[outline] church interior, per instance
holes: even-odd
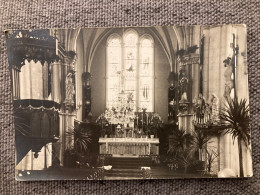
[[[42,171],[60,168],[89,169],[98,170],[103,167],[101,175],[99,171],[87,179],[105,178],[109,179],[128,178],[139,178],[140,174],[137,170],[142,170],[143,178],[206,177],[246,177],[252,176],[251,146],[241,136],[234,136],[233,129],[221,114],[230,102],[249,100],[248,77],[246,58],[246,29],[244,25],[218,25],[214,26],[184,26],[93,28],[63,29],[12,31],[7,34],[7,46],[13,93],[17,177],[26,177],[24,171]],[[247,129],[245,135],[250,135]],[[226,172],[232,175],[225,176]]]

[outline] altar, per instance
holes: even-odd
[[[134,94],[127,92],[120,88],[113,101],[109,104],[104,113],[99,116],[96,121],[101,127],[101,136],[103,136],[99,138],[99,154],[109,154],[113,156],[128,157],[138,157],[144,155],[159,155],[159,138],[154,138],[156,135],[160,125],[162,122],[161,117],[157,113],[151,112],[147,112],[147,108],[145,107],[137,109],[134,99]]]
[[[99,146],[100,154],[112,154],[112,156],[124,156],[128,157],[130,156],[134,157],[135,156],[137,157],[143,155],[159,155],[159,138],[130,138],[124,137],[126,138],[99,138]]]

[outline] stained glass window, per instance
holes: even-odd
[[[136,91],[137,83],[136,79],[137,75],[137,50],[138,36],[136,32],[131,30],[129,31],[127,31],[124,35],[124,49],[123,47],[124,53],[124,65],[123,63],[124,69],[124,78],[123,76],[124,82],[124,91],[126,94],[132,94],[133,96],[134,107],[136,111],[137,104],[136,106]]]
[[[154,100],[154,54],[153,40],[150,36],[146,35],[139,38],[138,34],[133,30],[130,29],[123,34],[123,38],[116,34],[111,35],[108,39],[107,50],[107,67],[106,71],[107,77],[106,83],[107,89],[107,95],[106,102],[107,108],[113,108],[117,103],[119,98],[126,98],[130,93],[133,98],[134,104],[134,110],[142,110],[142,108],[146,108],[148,112],[153,112],[154,108],[153,104]]]
[[[106,103],[108,108],[111,108],[115,102],[116,101],[117,101],[120,88],[121,81],[120,76],[121,78],[121,54],[122,50],[121,43],[121,38],[117,35],[113,35],[108,39],[107,50],[107,73],[106,78],[107,78],[106,82],[107,90],[107,94]]]
[[[152,112],[154,109],[153,103],[154,95],[153,97],[154,89],[154,63],[153,65],[154,59],[154,51],[152,38],[148,37],[150,36],[146,36],[141,39],[140,44],[140,56],[139,77],[139,107],[142,108],[146,108],[148,112]]]

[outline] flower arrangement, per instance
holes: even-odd
[[[131,93],[127,95],[127,98],[124,97],[126,96],[119,97],[117,102],[115,102],[113,106],[110,108],[108,108],[104,111],[106,112],[99,117],[98,117],[97,121],[103,118],[109,123],[112,124],[129,124],[134,122],[135,117],[134,110],[133,96]]]

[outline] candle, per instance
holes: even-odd
[[[58,39],[56,37],[56,55],[58,55]]]

